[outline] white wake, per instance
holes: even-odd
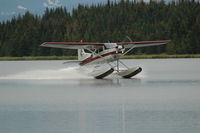
[[[81,69],[78,68],[80,67],[67,67],[69,68],[57,69],[53,69],[37,70],[32,70],[18,73],[4,76],[0,76],[0,79],[10,79],[33,80],[52,79],[83,79],[93,78],[89,76],[88,75],[83,73]]]

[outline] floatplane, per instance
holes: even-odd
[[[154,41],[148,41],[132,42],[134,41],[129,42],[103,43],[95,43],[83,42],[82,40],[79,42],[45,42],[39,46],[48,47],[58,48],[69,49],[77,49],[78,51],[78,61],[74,61],[64,62],[67,63],[71,63],[76,62],[82,67],[87,68],[92,65],[94,69],[91,71],[93,72],[87,73],[91,76],[92,76],[97,79],[102,79],[111,74],[114,73],[124,78],[130,78],[136,75],[142,71],[142,68],[138,66],[132,67],[130,68],[121,61],[120,58],[125,55],[133,49],[136,48],[141,47],[145,47],[162,45],[167,44],[172,41],[168,40]],[[104,68],[99,67],[100,64],[108,64],[109,67],[102,67]],[[120,64],[124,66],[123,68],[120,68]]]

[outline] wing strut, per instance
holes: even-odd
[[[134,46],[133,46],[122,55],[125,55],[129,52],[134,48],[136,47]]]
[[[117,61],[117,72],[119,72],[119,58]]]

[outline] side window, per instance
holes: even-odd
[[[103,51],[103,47],[102,47],[98,49],[98,53]]]

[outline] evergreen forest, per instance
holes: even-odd
[[[172,40],[172,45],[159,46],[144,48],[138,48],[134,50],[129,54],[158,54],[162,53],[171,54],[200,54],[200,3],[193,0],[189,1],[189,0],[174,1],[167,3],[163,1],[151,1],[148,3],[141,1],[136,1],[122,0],[118,2],[111,2],[108,0],[107,3],[88,6],[81,4],[70,12],[64,7],[52,8],[51,9],[47,8],[42,16],[37,15],[29,12],[15,17],[10,20],[0,22],[0,56],[20,57],[23,56],[53,56],[76,55],[78,51],[74,50],[47,48],[38,46],[44,42],[54,41],[69,42],[79,42],[80,40],[84,40],[84,42],[116,42],[129,41],[124,37],[129,36],[134,41],[170,40]]]

